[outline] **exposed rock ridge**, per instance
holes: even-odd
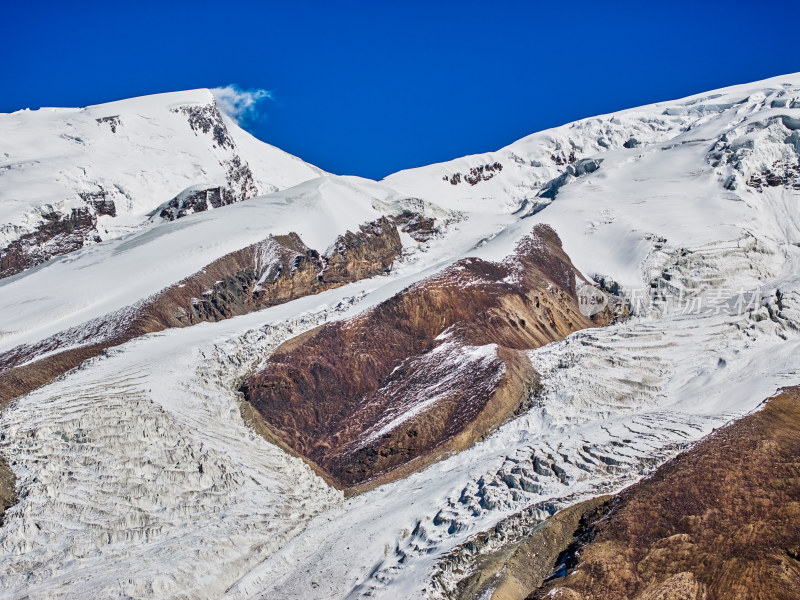
[[[33,345],[22,345],[0,355],[0,404],[42,385],[108,348],[146,334],[174,327],[184,327],[207,321],[217,321],[279,304],[385,272],[403,250],[397,227],[386,216],[361,226],[358,232],[349,232],[339,237],[327,256],[307,247],[296,233],[274,236],[220,258],[201,270],[144,301],[60,333]]]
[[[0,279],[14,275],[26,269],[43,263],[53,257],[78,250],[89,240],[95,241],[99,240],[96,229],[97,220],[96,209],[87,207],[73,209],[67,214],[54,211],[43,215],[44,222],[34,232],[23,235],[0,250]]]
[[[564,566],[568,548],[590,532],[589,525],[610,508],[610,496],[599,496],[560,510],[551,502],[538,503],[519,514],[497,524],[492,530],[482,532],[460,547],[448,557],[453,569],[465,569],[471,565],[459,564],[459,554],[474,554],[475,565],[446,597],[456,600],[472,600],[476,598],[491,600],[523,600],[531,590],[537,588],[549,577],[553,575],[553,565]],[[493,550],[485,551],[509,528],[509,533],[505,535],[513,539],[517,529],[526,525],[527,534],[520,539],[508,542]]]
[[[495,173],[499,173],[503,168],[502,164],[497,161],[493,163],[489,163],[470,168],[469,172],[463,175],[463,180],[472,186],[476,185],[482,181],[487,181],[494,177]],[[449,176],[447,175],[443,176],[443,181],[448,181],[452,185],[459,185],[462,181],[462,172],[457,172]]]
[[[595,324],[578,311],[575,286],[576,272],[553,230],[541,225],[519,244],[515,254],[500,263],[470,257],[408,288],[369,311],[349,320],[330,323],[280,346],[262,368],[245,381],[242,390],[273,435],[323,470],[330,480],[341,487],[368,486],[434,460],[445,451],[463,449],[502,423],[536,383],[536,376],[524,352]]]

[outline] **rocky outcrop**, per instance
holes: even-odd
[[[0,405],[49,381],[109,348],[148,333],[241,315],[385,272],[403,249],[396,226],[386,216],[361,226],[357,232],[349,232],[339,237],[327,256],[308,248],[296,233],[275,236],[222,257],[198,272],[140,303],[50,337],[36,344],[20,346],[0,355]],[[50,356],[41,360],[35,358],[46,353]]]
[[[218,188],[219,203],[216,207],[225,205],[257,196],[259,192],[252,171],[247,163],[236,152],[237,147],[226,126],[215,102],[202,106],[185,106],[173,109],[173,112],[185,114],[188,118],[189,125],[196,134],[200,133],[211,136],[214,147],[231,150],[234,154],[230,159],[221,161],[226,174],[227,187]],[[172,217],[177,218],[184,215],[178,214]]]
[[[260,243],[228,255],[209,265],[202,271],[165,290],[141,312],[165,327],[192,325],[204,321],[217,321],[286,302],[385,272],[403,250],[396,228],[384,217],[376,221],[361,226],[357,233],[349,232],[339,237],[329,253],[325,255],[307,247],[296,233],[272,237]]]
[[[479,556],[471,573],[460,581],[449,597],[455,600],[472,600],[476,598],[490,600],[524,600],[532,589],[538,588],[549,577],[553,577],[553,565],[557,565],[555,572],[561,573],[570,555],[569,549],[576,547],[592,533],[591,525],[611,508],[610,496],[600,496],[582,502],[560,511],[536,525],[532,532],[520,540],[481,555],[481,549],[491,544],[500,529],[516,525],[502,522],[490,531],[480,533],[444,560],[453,564],[452,568],[459,568],[460,552],[468,556],[473,553]],[[519,514],[520,520],[524,520],[527,515]]]
[[[241,389],[272,435],[317,466],[330,481],[341,487],[360,489],[425,465],[448,451],[464,449],[496,427],[526,399],[537,378],[524,352],[595,324],[579,312],[575,289],[576,273],[553,229],[539,225],[532,235],[521,242],[515,254],[499,263],[473,258],[463,259],[440,273],[410,287],[366,313],[348,320],[330,323],[279,346],[264,366],[245,381]]]
[[[98,124],[107,124],[113,134],[117,132],[117,128],[121,126],[121,120],[119,115],[114,115],[112,116],[103,117],[95,119]]]
[[[0,279],[13,275],[43,263],[50,259],[82,248],[87,242],[100,241],[104,228],[96,226],[98,217],[117,217],[118,210],[127,211],[126,207],[133,199],[123,185],[97,174],[92,178],[86,177],[86,169],[80,167],[82,175],[70,174],[63,198],[49,205],[44,215],[33,211],[26,216],[29,222],[41,222],[36,229],[17,237],[23,229],[10,224],[4,226],[13,233],[12,241],[0,250]],[[185,116],[189,127],[199,136],[209,136],[201,144],[214,149],[213,154],[225,176],[214,175],[215,183],[221,184],[203,189],[193,186],[157,208],[150,215],[157,214],[170,221],[192,213],[223,206],[277,190],[274,185],[260,190],[251,167],[242,157],[214,101],[202,106],[181,106],[170,110]],[[119,114],[95,119],[98,126],[108,126],[114,134],[123,125]]]
[[[752,174],[746,184],[760,192],[767,187],[777,187],[792,188],[800,191],[800,163],[775,162],[772,167]]]
[[[483,181],[487,181],[503,170],[502,164],[498,162],[494,162],[470,168],[469,172],[464,174],[457,172],[449,176],[447,175],[443,176],[443,180],[453,185],[461,184],[463,176],[463,181],[473,186]]]
[[[114,217],[117,215],[115,203],[113,199],[109,198],[107,192],[101,188],[98,192],[82,192],[78,194],[84,201],[88,205],[92,207],[98,216],[102,215]]]
[[[392,220],[402,232],[407,233],[417,242],[425,242],[437,236],[439,231],[434,219],[409,210],[405,210],[399,215],[392,217]]]
[[[228,148],[232,150],[235,148],[235,143],[228,132],[221,115],[217,107],[215,101],[209,104],[200,106],[184,106],[172,109],[172,112],[181,113],[187,116],[190,127],[196,133],[200,132],[204,134],[211,135],[216,145],[220,148]]]
[[[395,224],[394,226],[388,218],[384,217],[376,221],[361,226],[358,232],[348,232],[335,242],[325,258],[325,265],[321,277],[322,281],[331,284],[344,283],[376,275],[387,270],[400,252],[402,246]]]
[[[43,222],[36,230],[13,241],[6,247],[0,250],[0,279],[14,275],[34,266],[41,264],[55,256],[71,252],[83,247],[87,240],[95,237],[96,227],[96,217],[93,211],[87,207],[72,209],[68,215],[54,212],[43,215]]]
[[[171,221],[178,219],[190,214],[224,206],[254,197],[260,193],[250,166],[236,152],[237,148],[234,140],[231,136],[215,103],[202,106],[185,106],[171,110],[186,115],[191,129],[197,134],[209,135],[212,139],[213,147],[230,150],[233,154],[229,160],[219,162],[225,171],[226,185],[200,189],[196,186],[188,188],[154,211],[162,218]]]
[[[219,186],[200,190],[188,189],[166,203],[160,211],[159,216],[165,220],[172,221],[197,212],[204,212],[210,208],[218,208],[229,204],[234,201],[232,193],[226,188]]]
[[[17,499],[15,490],[16,478],[4,457],[0,454],[0,528],[4,522],[4,517],[6,510],[15,504]]]
[[[557,598],[580,600],[627,598],[634,600],[717,600],[741,598],[797,599],[800,588],[800,433],[800,389],[795,386],[768,400],[762,409],[722,429],[656,471],[654,475],[624,491],[616,497],[608,514],[586,526],[590,534],[567,550],[561,560],[563,568],[554,573],[554,578],[531,593],[530,599]]]

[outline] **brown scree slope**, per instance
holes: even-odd
[[[656,471],[654,475],[622,492],[610,505],[608,514],[588,527],[588,543],[581,545],[567,563],[567,577],[551,581],[529,595],[530,599],[593,600],[792,600],[800,598],[800,388],[794,386],[767,401],[763,409],[721,429]]]
[[[241,388],[271,438],[279,441],[310,461],[332,484],[356,491],[422,467],[446,453],[466,448],[503,422],[527,397],[538,380],[524,351],[563,338],[571,332],[597,324],[580,313],[576,296],[576,272],[553,229],[541,225],[518,245],[516,253],[499,263],[469,257],[408,288],[370,310],[348,320],[329,323],[283,344]],[[595,319],[602,323],[608,316],[604,312]]]
[[[217,321],[244,314],[379,274],[389,269],[402,250],[397,225],[414,236],[430,237],[434,222],[409,212],[398,217],[386,218],[362,225],[357,232],[348,232],[339,237],[329,255],[322,256],[317,251],[307,248],[297,234],[274,236],[220,258],[196,273],[140,303],[57,334],[36,344],[22,345],[0,355],[0,408],[16,397],[39,387],[105,350],[142,335],[174,327],[183,327],[206,321]],[[46,358],[36,358],[49,352]]]

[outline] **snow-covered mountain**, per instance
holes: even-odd
[[[170,219],[283,189],[323,174],[321,170],[254,138],[219,111],[211,91],[203,89],[142,97],[76,109],[45,108],[0,115],[0,266],[0,276],[8,276],[60,254],[141,228],[150,217]]]
[[[509,547],[556,511],[601,493],[620,490],[728,420],[750,412],[781,386],[800,384],[800,75],[795,74],[588,119],[526,137],[498,151],[397,173],[380,182],[328,175],[250,137],[217,112],[206,91],[163,95],[76,110],[56,109],[2,116],[5,164],[0,174],[0,207],[7,246],[26,238],[34,250],[49,242],[32,238],[51,210],[63,216],[88,209],[102,242],[60,248],[66,252],[0,282],[0,450],[16,480],[16,497],[0,529],[0,582],[8,597],[291,598],[459,598],[490,552]],[[229,177],[236,156],[252,177]],[[112,199],[118,216],[99,214]],[[238,202],[218,202],[226,189]]]

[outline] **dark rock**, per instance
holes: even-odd
[[[578,536],[569,549],[562,576],[532,589],[528,599],[565,598],[576,600],[604,600],[608,598],[631,598],[636,600],[758,598],[794,600],[800,588],[800,564],[797,559],[800,530],[800,387],[786,388],[766,402],[763,408],[718,430],[659,469],[649,477],[617,494],[607,512],[589,516],[583,528],[590,535]]]
[[[117,129],[121,124],[120,116],[117,115],[113,116],[109,116],[95,119],[100,124],[104,123],[108,124],[112,132],[112,133],[116,133]]]
[[[384,272],[402,250],[398,232],[394,224],[384,217],[338,239],[332,256],[321,256],[317,251],[307,248],[297,234],[275,236],[222,257],[198,272],[160,292],[142,304],[126,308],[62,332],[33,345],[22,345],[0,355],[0,406],[18,396],[40,386],[109,348],[146,334],[174,327],[184,327],[207,321],[218,321],[289,301]],[[45,359],[37,360],[42,354],[49,354]]]
[[[439,232],[434,219],[426,217],[414,212],[406,210],[402,214],[392,218],[393,222],[400,227],[400,231],[407,233],[417,242],[424,242],[429,240],[436,236]]]
[[[476,185],[482,181],[487,181],[492,178],[496,174],[502,171],[503,167],[501,163],[495,162],[471,168],[468,173],[463,175],[463,180],[472,185]],[[442,180],[448,181],[453,185],[458,185],[462,180],[462,174],[458,172],[449,177],[445,175]]]
[[[113,200],[107,197],[107,192],[101,188],[101,190],[97,192],[80,192],[79,195],[88,205],[92,207],[97,215],[104,215],[116,217],[116,206]]]
[[[636,138],[632,137],[625,142],[624,142],[623,146],[628,149],[636,148],[640,146],[640,143]]]
[[[167,202],[160,211],[159,216],[167,220],[172,221],[193,213],[207,211],[209,206],[216,208],[229,204],[233,201],[233,194],[228,190],[223,191],[223,187],[216,187],[190,192],[184,192]]]
[[[160,207],[159,216],[167,220],[172,221],[193,213],[206,211],[210,208],[217,208],[255,197],[258,193],[253,174],[249,166],[237,155],[230,160],[222,163],[226,170],[227,186],[219,186],[198,190],[186,190]]]
[[[218,147],[225,148],[234,149],[235,145],[227,130],[221,115],[215,103],[202,106],[185,106],[173,109],[172,112],[181,113],[187,115],[190,127],[196,132],[199,131],[205,134],[210,134]]]
[[[96,217],[89,207],[73,208],[69,214],[51,213],[44,215],[44,222],[34,231],[19,238],[0,251],[0,279],[19,273],[26,269],[43,263],[55,256],[61,255],[82,248],[87,238],[96,228]]]
[[[334,284],[354,281],[379,274],[389,269],[392,263],[402,250],[402,245],[395,225],[386,216],[369,224],[361,225],[358,232],[348,232],[335,242],[330,252],[325,258],[325,266],[321,276],[322,281],[329,284]]]

